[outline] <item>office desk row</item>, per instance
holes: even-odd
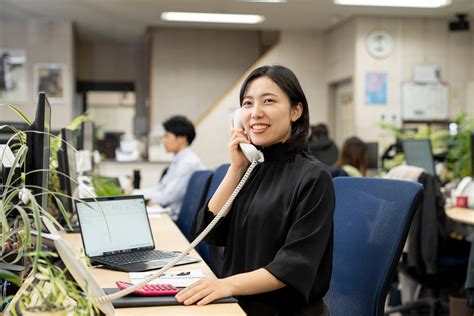
[[[148,307],[138,308],[115,308],[116,315],[219,315],[246,315],[237,303],[232,304],[212,304],[205,306],[185,306],[181,305]],[[176,251],[183,250],[189,243],[168,215],[163,214],[157,219],[151,219],[151,224],[156,248],[171,251]],[[129,281],[128,273],[98,268],[90,268],[91,272],[98,282],[104,288],[110,288],[114,287],[117,280]],[[175,267],[171,270],[201,269],[207,277],[215,278],[216,277],[203,260],[198,263]],[[79,234],[63,234],[63,237],[73,250],[79,253],[83,247],[81,239]],[[200,258],[198,253],[193,250],[190,255]]]

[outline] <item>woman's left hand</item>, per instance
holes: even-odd
[[[202,279],[192,284],[183,290],[179,292],[176,296],[177,301],[185,305],[189,305],[193,304],[197,302],[197,305],[204,305],[208,304],[217,299],[234,295],[233,292],[233,288],[230,283],[228,279]]]

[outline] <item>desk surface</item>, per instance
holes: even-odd
[[[236,302],[235,304],[212,304],[205,306],[167,306],[135,308],[115,308],[116,315],[155,315],[158,313],[161,315],[246,315]],[[151,223],[156,247],[160,249],[173,251],[182,250],[189,244],[172,220],[167,215],[163,214],[159,219],[152,219]],[[115,281],[120,280],[129,280],[128,273],[97,268],[91,268],[91,272],[102,287],[115,287]],[[203,260],[201,262],[189,265],[175,267],[171,270],[196,269],[201,269],[207,277],[215,277],[213,273]],[[63,234],[63,237],[70,246],[78,253],[83,247],[81,239],[79,234]],[[199,257],[198,253],[193,250],[190,254],[195,257]]]
[[[472,225],[474,225],[474,209],[472,209],[453,207],[455,208],[448,208],[445,210],[446,214],[451,220],[462,223]]]

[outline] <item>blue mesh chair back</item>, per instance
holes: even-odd
[[[225,176],[229,167],[229,164],[223,164],[216,169],[212,178],[207,195],[206,200],[209,200],[215,192]]]
[[[358,316],[383,315],[385,298],[390,286],[390,282],[396,270],[411,223],[416,210],[420,204],[423,192],[422,185],[412,182],[382,179],[340,177],[334,179],[334,183],[336,195],[336,208],[334,216],[334,245],[332,278],[329,290],[324,300],[328,307],[331,316]]]
[[[199,253],[217,276],[220,276],[220,258],[222,250],[222,247],[219,247],[200,242],[196,248]],[[205,201],[209,201],[212,196],[215,192],[225,176],[229,167],[229,164],[223,164],[214,171],[208,191],[207,196]]]
[[[182,232],[189,241],[192,241],[194,235],[193,228],[197,213],[204,203],[210,183],[213,172],[209,170],[195,171],[190,179],[183,201],[179,216],[176,223]]]

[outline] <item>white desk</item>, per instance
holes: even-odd
[[[171,306],[163,306],[136,308],[116,308],[116,315],[213,315],[246,315],[237,303],[230,304],[212,304],[205,306],[185,306],[181,305]],[[168,215],[162,214],[160,218],[151,220],[152,229],[156,247],[160,249],[173,251],[182,250],[189,244],[188,242]],[[91,268],[91,272],[102,287],[107,288],[115,287],[115,281],[120,280],[129,280],[128,273],[96,268]],[[173,270],[194,269],[201,269],[207,277],[215,277],[213,273],[203,260],[201,262],[189,265],[174,267]],[[82,242],[79,234],[63,234],[63,237],[70,246],[78,253],[83,247]],[[199,257],[198,253],[193,250],[190,254],[195,257]]]

